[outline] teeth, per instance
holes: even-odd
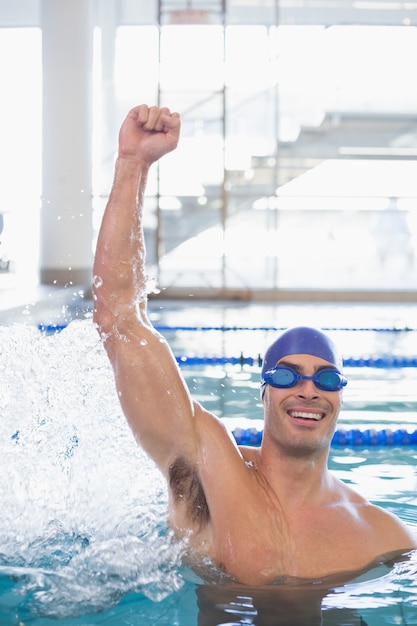
[[[289,414],[291,414],[291,416],[296,418],[311,419],[318,421],[321,419],[321,415],[316,413],[312,413],[299,411],[293,411]]]

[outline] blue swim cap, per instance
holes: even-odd
[[[336,367],[341,371],[343,364],[342,358],[337,348],[332,340],[319,329],[310,327],[296,327],[285,330],[276,341],[270,345],[266,352],[263,363],[262,370],[262,380],[266,371],[274,367],[283,357],[294,354],[307,354],[319,357],[327,361]]]

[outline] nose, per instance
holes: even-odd
[[[313,399],[319,397],[319,391],[312,380],[308,380],[304,379],[304,380],[299,381],[297,387],[298,387],[297,391],[297,395],[301,398],[307,399],[305,398]]]

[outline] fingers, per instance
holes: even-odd
[[[140,105],[135,109],[137,113],[137,122],[144,130],[160,132],[177,125],[179,121],[180,117],[178,113],[171,113],[169,108],[165,107],[152,106],[150,107],[146,105]]]
[[[155,124],[155,130],[158,131],[162,131],[164,128],[164,124],[162,118],[163,116],[168,117],[172,116],[171,115],[170,110],[166,107],[159,109],[159,114],[157,120]]]

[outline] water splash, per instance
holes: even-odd
[[[18,577],[20,593],[31,598],[32,610],[54,618],[106,609],[130,591],[139,591],[151,599],[159,600],[183,584],[178,569],[183,547],[174,541],[165,524],[167,497],[165,482],[156,467],[137,446],[121,412],[110,366],[91,320],[73,322],[59,334],[45,336],[33,327],[21,325],[0,328],[0,362],[2,374],[0,385],[0,454],[2,461],[0,480],[0,575]]]
[[[417,550],[409,552],[409,559],[394,564],[392,568],[381,566],[371,570],[351,583],[335,588],[334,593],[327,596],[323,603],[323,608],[340,607],[354,609],[364,609],[396,606],[403,603],[410,606],[416,606],[417,596]]]
[[[174,541],[165,524],[167,497],[165,481],[152,463],[137,446],[122,414],[107,357],[91,320],[73,322],[58,335],[45,336],[32,326],[18,325],[0,328],[0,457],[2,461],[0,482],[0,623],[30,623],[34,615],[57,619],[74,618],[113,607],[125,595],[136,592],[154,600],[161,600],[184,584],[180,567],[183,546]],[[388,572],[374,572],[373,577],[340,587],[324,598],[323,611],[345,607],[355,609],[388,611],[400,602],[414,612],[417,605],[417,552],[409,561],[398,565]],[[415,525],[415,495],[408,497],[411,522]],[[4,607],[12,609],[17,620],[2,622]],[[191,370],[189,384],[195,386],[196,371]],[[349,461],[362,467],[363,459],[353,458]],[[376,464],[375,475],[380,476],[381,467]],[[377,624],[389,623],[382,616]]]

